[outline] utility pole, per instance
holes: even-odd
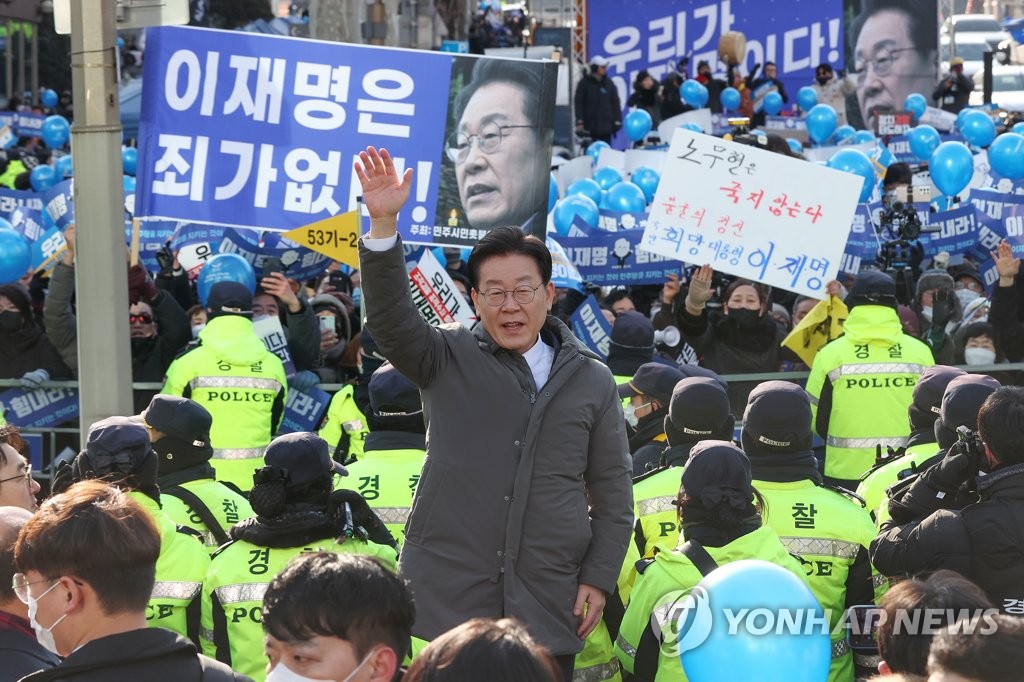
[[[75,0],[70,3],[72,72],[75,109],[72,142],[75,162],[74,191],[76,246],[77,331],[81,438],[83,449],[89,426],[95,421],[114,415],[131,415],[133,408],[129,328],[121,154],[121,133],[115,57],[115,2],[111,0]]]

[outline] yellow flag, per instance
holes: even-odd
[[[829,298],[819,302],[790,333],[782,343],[782,346],[791,349],[806,365],[811,366],[818,351],[827,343],[843,334],[843,324],[848,316],[848,308],[837,296],[830,296]]]
[[[285,237],[298,244],[353,267],[358,267],[358,240],[360,233],[360,216],[358,211],[345,212],[284,233]]]

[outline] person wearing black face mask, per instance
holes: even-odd
[[[821,63],[816,70],[815,83],[811,86],[817,94],[817,100],[819,104],[827,104],[835,110],[837,115],[837,126],[846,125],[847,119],[846,100],[856,92],[856,83],[853,78],[840,71],[837,78],[831,65],[827,63]]]
[[[18,284],[0,286],[0,350],[0,379],[20,379],[25,388],[37,388],[39,384],[49,379],[68,379],[72,377],[71,372],[32,315],[27,291]]]
[[[777,372],[781,364],[780,347],[784,334],[767,311],[769,297],[764,286],[747,280],[736,280],[726,288],[722,298],[724,304],[721,316],[709,315],[706,306],[713,293],[711,286],[713,271],[710,265],[704,265],[693,274],[684,303],[674,311],[678,326],[684,338],[699,353],[700,365],[720,374]],[[729,392],[731,404],[740,408],[746,404],[747,394],[753,385],[731,382]]]

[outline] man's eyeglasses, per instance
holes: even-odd
[[[452,134],[446,142],[446,153],[452,162],[458,164],[464,162],[468,156],[473,139],[476,139],[479,150],[488,154],[497,151],[501,146],[506,130],[521,128],[533,128],[533,125],[501,125],[492,121],[482,125],[477,134],[471,135],[462,132]]]
[[[54,578],[45,578],[35,581],[29,581],[26,575],[22,573],[14,573],[12,581],[12,589],[19,600],[25,604],[29,604],[29,592],[28,587],[33,584],[51,582],[55,580]]]
[[[913,51],[917,48],[912,47],[900,48],[886,48],[884,47],[877,50],[870,60],[864,60],[856,62],[854,66],[855,67],[851,74],[854,75],[858,83],[863,83],[867,77],[867,70],[869,65],[873,68],[875,75],[881,77],[887,76],[891,72],[893,64],[899,54],[904,52]]]
[[[129,319],[131,324],[149,324],[153,322],[153,317],[149,314],[145,313],[137,314],[130,314]]]
[[[533,302],[537,292],[544,284],[535,287],[531,287],[527,285],[522,285],[512,290],[503,290],[499,288],[493,288],[480,293],[488,305],[492,307],[499,307],[504,304],[508,295],[512,295],[513,300],[520,305],[526,305]]]
[[[27,482],[31,482],[32,478],[32,472],[30,468],[26,467],[26,469],[15,476],[10,477],[2,479],[0,479],[0,484],[2,484],[10,481],[21,480]]]

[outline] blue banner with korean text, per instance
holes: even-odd
[[[574,335],[589,348],[600,356],[603,360],[607,359],[610,342],[611,326],[605,317],[595,297],[591,294],[580,304],[571,317],[571,326]]]
[[[185,27],[148,28],[140,127],[136,216],[286,232],[358,207],[360,184],[352,169],[359,152],[369,145],[388,148],[399,172],[411,167],[415,172],[410,199],[399,216],[399,231],[408,243],[473,245],[490,227],[513,223],[542,236],[546,211],[550,149],[556,70],[554,63],[451,55]],[[493,68],[480,69],[478,62],[489,62]],[[508,106],[518,95],[521,107]],[[531,173],[534,164],[544,173]]]
[[[642,228],[609,233],[596,231],[589,237],[559,237],[555,238],[564,249],[566,255],[586,281],[604,286],[622,286],[646,284],[664,284],[668,274],[680,274],[683,267],[682,262],[640,248],[644,233]]]
[[[279,434],[298,432],[314,432],[318,430],[321,419],[331,400],[331,395],[315,387],[304,392],[293,389],[289,389],[286,401],[285,409]]]
[[[30,390],[19,388],[15,388],[0,393],[0,410],[7,422],[16,426],[40,428],[58,425],[77,418],[79,413],[78,390],[67,388],[51,388]]]

